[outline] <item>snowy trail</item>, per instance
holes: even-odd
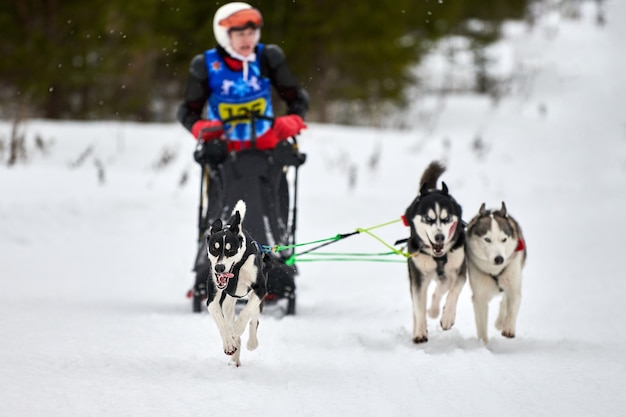
[[[31,139],[37,133],[54,142],[48,155],[33,153],[31,163],[0,171],[0,414],[10,416],[207,416],[373,416],[455,415],[498,416],[618,416],[626,405],[622,391],[626,381],[626,341],[621,230],[626,230],[626,120],[621,109],[626,86],[620,75],[626,61],[617,51],[626,30],[618,18],[626,15],[626,5],[610,1],[609,25],[599,29],[588,19],[558,22],[558,36],[547,40],[541,29],[530,32],[512,23],[500,48],[510,51],[520,69],[532,70],[531,84],[496,105],[478,96],[450,97],[439,107],[434,131],[418,125],[408,130],[370,129],[311,124],[299,143],[309,160],[301,170],[298,241],[307,242],[397,219],[414,197],[422,170],[433,159],[445,160],[449,168],[443,177],[469,220],[483,201],[494,207],[503,200],[523,228],[529,253],[516,339],[502,339],[491,325],[498,302],[491,303],[490,341],[486,347],[476,340],[469,286],[461,292],[455,328],[444,333],[434,319],[429,321],[429,343],[417,346],[410,343],[411,311],[406,265],[400,263],[320,262],[299,264],[297,316],[283,318],[267,313],[261,318],[258,350],[241,352],[242,367],[230,367],[209,314],[191,314],[190,301],[184,297],[193,280],[190,269],[195,252],[198,172],[191,159],[193,144],[185,130],[174,124],[97,123],[32,121],[24,128]],[[327,248],[333,251],[379,252],[385,248],[368,236],[358,235]],[[376,231],[388,243],[405,236],[404,226],[396,224]],[[67,166],[91,145],[94,152],[73,170]],[[176,155],[170,165],[154,169],[165,150]],[[105,166],[105,185],[99,185],[96,158]],[[475,152],[477,135],[486,145],[482,154]],[[0,121],[0,135],[6,136],[11,124]],[[178,185],[186,173],[187,184]]]

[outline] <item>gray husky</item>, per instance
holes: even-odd
[[[440,321],[441,327],[445,330],[449,330],[455,322],[458,297],[466,280],[466,264],[464,250],[465,238],[462,217],[462,209],[449,192],[447,185],[442,182],[442,188],[437,190],[437,181],[445,169],[443,165],[435,161],[430,163],[422,175],[419,194],[406,210],[404,220],[410,228],[410,235],[407,245],[411,256],[408,260],[408,268],[413,311],[413,343],[428,342],[426,311],[428,288],[431,281],[436,281],[437,285],[434,291],[428,313],[431,318],[438,318],[441,298],[447,293],[446,301]]]
[[[478,338],[487,344],[488,338],[487,328],[489,303],[497,293],[503,293],[498,316],[494,325],[504,337],[511,338],[515,337],[517,316],[519,311],[521,300],[521,274],[526,258],[526,246],[519,224],[508,214],[506,206],[503,201],[500,210],[486,210],[484,202],[480,207],[479,212],[470,222],[467,227],[466,236],[467,241],[466,250],[468,261],[468,270]]]

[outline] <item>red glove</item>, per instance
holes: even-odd
[[[307,127],[302,118],[298,115],[293,114],[275,118],[273,129],[277,136],[279,140],[286,139],[300,133],[301,130]]]
[[[196,139],[208,140],[218,138],[223,134],[223,127],[222,123],[218,120],[208,120],[202,119],[195,122],[192,127],[191,132]]]

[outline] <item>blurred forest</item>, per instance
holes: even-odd
[[[212,29],[212,19],[217,8],[226,2],[204,2],[187,0],[112,0],[101,2],[82,0],[3,0],[0,4],[0,55],[0,118],[106,119],[154,122],[174,120],[175,110],[183,94],[190,60],[195,55],[215,45]],[[328,0],[261,0],[248,2],[263,12],[262,42],[279,44],[286,53],[291,68],[311,96],[310,121],[333,122],[333,106],[339,103],[357,103],[363,111],[375,109],[383,103],[403,104],[405,88],[419,82],[411,72],[436,40],[449,35],[466,36],[479,49],[498,39],[502,21],[525,19],[531,4],[540,0],[396,0],[386,2],[375,0],[344,1]],[[476,90],[488,90],[488,82],[476,82]],[[479,58],[475,64],[477,77],[481,75]]]

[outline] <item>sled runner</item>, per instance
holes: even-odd
[[[189,292],[193,312],[201,312],[203,302],[213,287],[207,283],[210,265],[207,255],[206,232],[216,218],[227,219],[237,201],[243,199],[247,206],[247,214],[243,226],[260,246],[291,245],[295,243],[297,208],[298,169],[305,161],[306,155],[299,152],[295,137],[279,142],[275,149],[261,150],[255,148],[254,120],[260,118],[270,120],[274,119],[254,114],[225,119],[223,124],[244,119],[252,127],[251,148],[235,152],[227,152],[227,142],[222,139],[215,139],[205,142],[199,142],[193,157],[201,165],[200,200],[198,211],[198,249],[194,266],[195,280],[193,289]],[[264,254],[264,270],[267,275],[268,292],[265,298],[265,303],[272,303],[283,299],[287,300],[286,314],[295,315],[296,297],[295,277],[297,273],[295,266],[287,266],[284,262],[293,252],[288,250],[280,253],[269,252]]]

